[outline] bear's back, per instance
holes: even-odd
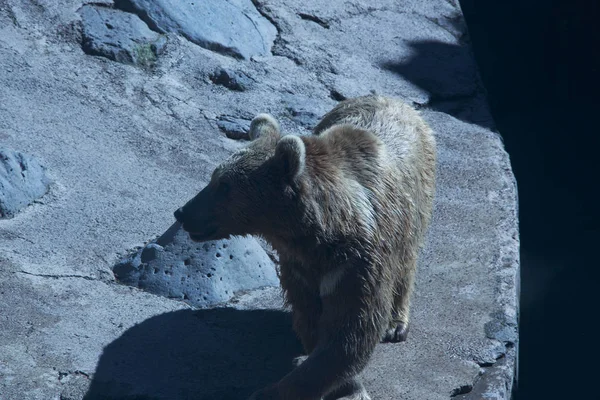
[[[363,96],[341,102],[325,116],[315,128],[314,133],[329,142],[336,142],[337,154],[341,154],[347,158],[344,163],[338,164],[350,169],[360,185],[374,192],[384,206],[379,212],[393,212],[392,208],[399,208],[410,221],[405,220],[403,224],[411,224],[417,233],[415,239],[420,242],[422,234],[429,224],[435,187],[436,144],[432,131],[416,110],[399,100],[380,96]]]
[[[421,156],[423,152],[435,153],[435,142],[431,130],[416,110],[398,99],[372,95],[359,97],[340,102],[336,107],[326,114],[314,129],[314,134],[319,135],[335,125],[349,125],[359,129],[365,130],[373,134],[383,142],[388,152],[388,158],[410,161],[405,158]]]

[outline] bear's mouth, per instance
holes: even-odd
[[[216,228],[211,228],[206,230],[206,231],[201,233],[199,232],[188,232],[190,237],[192,241],[197,242],[201,242],[209,240],[217,233],[218,229],[218,228],[214,227]]]

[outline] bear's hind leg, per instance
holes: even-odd
[[[392,310],[392,317],[388,326],[382,338],[381,342],[402,342],[406,340],[409,330],[410,305],[414,282],[414,275],[416,259],[409,266],[406,275],[398,282],[394,296]]]
[[[389,342],[394,343],[406,341],[409,330],[409,325],[408,321],[403,321],[399,316],[397,319],[393,319],[390,323],[383,336],[381,342],[385,343]]]

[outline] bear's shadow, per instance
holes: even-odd
[[[245,311],[228,308],[218,308],[205,310],[185,310],[167,313],[150,318],[129,329],[120,337],[105,347],[84,400],[101,399],[147,399],[244,400],[256,389],[277,381],[292,369],[292,359],[302,353],[302,348],[291,328],[291,319],[288,312],[273,310],[251,310]]]
[[[487,103],[487,99],[483,97],[483,90],[479,79],[475,61],[468,46],[428,40],[407,42],[412,51],[412,56],[404,60],[387,60],[380,63],[380,67],[397,75],[411,82],[429,94],[429,101],[425,104],[412,104],[419,108],[423,108],[439,111],[471,124],[476,124],[489,129],[495,129],[495,125]]]

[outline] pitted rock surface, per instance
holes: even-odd
[[[179,34],[194,43],[206,49],[236,58],[247,59],[255,55],[260,56],[270,54],[270,50],[276,35],[276,28],[265,18],[259,14],[250,0],[231,0],[225,1],[213,0],[191,1],[167,0],[115,0],[115,6],[125,10],[137,13],[147,22],[152,29],[164,33],[171,32]]]
[[[108,8],[103,6],[85,5],[79,11],[81,15],[83,24],[83,34],[82,47],[85,52],[92,55],[99,55],[118,62],[143,65],[147,66],[153,64],[158,56],[163,51],[167,41],[165,36],[151,31],[145,23],[135,15],[118,10]]]
[[[37,199],[43,196],[48,190],[50,180],[46,174],[46,169],[34,157],[13,150],[0,148],[0,218],[10,218]]]
[[[158,295],[181,300],[193,306],[203,308],[225,303],[241,292],[269,286],[274,287],[279,285],[275,266],[266,252],[253,237],[234,237],[230,239],[201,243],[195,243],[190,240],[188,234],[176,223],[160,237],[116,265],[114,271],[118,281]]]

